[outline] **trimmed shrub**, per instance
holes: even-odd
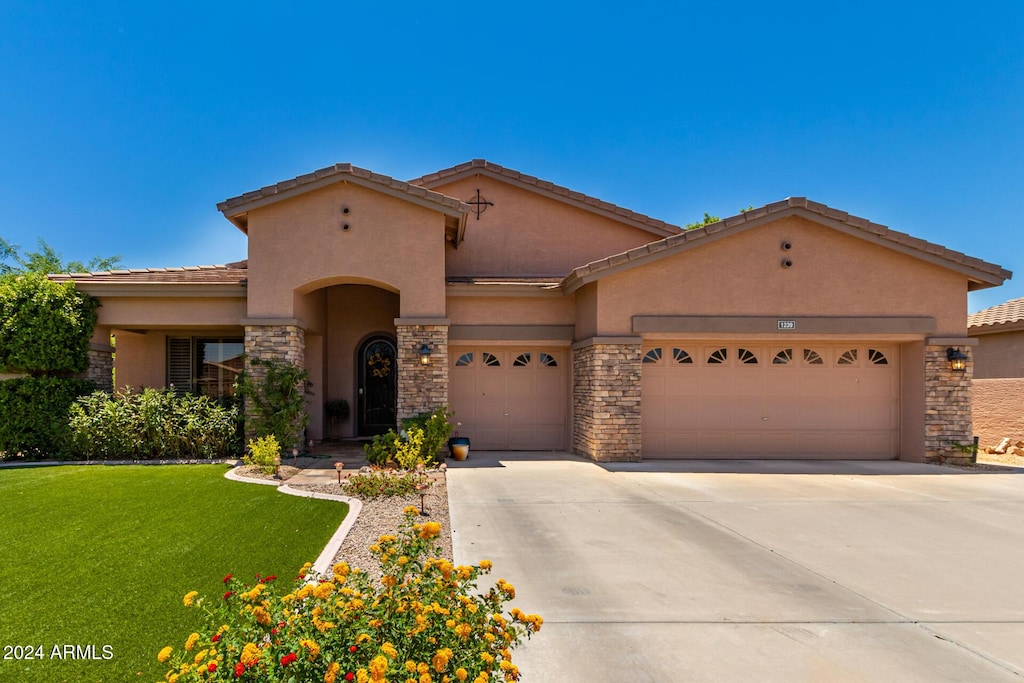
[[[39,273],[0,278],[0,368],[14,372],[25,372],[33,375],[48,374],[72,374],[82,372],[88,367],[87,347],[97,319],[96,310],[99,301],[84,293],[77,291],[73,282],[62,283],[52,282]]]
[[[238,430],[238,407],[222,405],[210,398],[188,394],[178,397],[171,391],[147,389],[137,394],[127,392],[112,396],[104,392],[97,392],[79,399],[70,408],[70,451],[74,456],[86,459],[210,459],[236,456],[242,450]]]
[[[427,477],[423,474],[413,471],[397,472],[393,470],[370,470],[372,471],[350,475],[343,486],[344,493],[359,498],[368,498],[406,496],[417,492],[417,486],[427,482]]]
[[[23,457],[34,459],[61,458],[67,455],[70,442],[70,432],[68,420],[69,410],[77,398],[92,391],[94,385],[88,381],[47,377],[27,377],[0,382],[0,459]]]
[[[402,420],[402,432],[396,433],[393,429],[382,435],[375,436],[372,442],[363,446],[368,463],[382,467],[393,465],[406,469],[412,469],[419,465],[431,466],[436,460],[436,456],[453,430],[454,426],[451,421],[452,416],[446,405],[432,411]]]
[[[258,467],[263,474],[274,474],[280,464],[280,446],[273,434],[254,440],[248,440],[248,454],[242,459],[246,465]]]

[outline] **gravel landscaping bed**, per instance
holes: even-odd
[[[351,567],[363,569],[374,578],[381,577],[376,559],[369,550],[382,534],[394,534],[403,518],[403,510],[408,506],[420,507],[420,494],[414,494],[409,496],[383,497],[361,499],[362,509],[335,558],[335,562],[346,561]],[[425,510],[430,514],[421,517],[421,521],[435,521],[441,523],[443,531],[438,540],[441,548],[441,556],[451,561],[453,557],[451,530],[445,474],[431,473],[432,484],[425,495]],[[291,484],[292,488],[334,495],[347,495],[337,483],[311,485],[301,485]],[[238,474],[247,478],[267,480],[275,480],[274,475],[263,475],[257,468],[245,466],[238,470]],[[301,470],[296,467],[281,465],[281,481],[286,481]]]

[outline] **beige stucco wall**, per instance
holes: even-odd
[[[246,301],[244,297],[154,297],[106,296],[101,299],[101,305],[98,310],[98,325],[111,328],[134,329],[209,326],[228,326],[239,325],[246,313]]]
[[[575,304],[572,297],[559,296],[503,297],[453,296],[448,299],[448,317],[453,325],[572,325],[575,318]]]
[[[972,410],[974,433],[979,438],[981,447],[996,445],[1003,437],[1010,437],[1014,442],[1024,439],[1024,378],[975,379],[972,388]]]
[[[485,199],[494,203],[478,219],[474,213],[468,217],[464,242],[456,249],[449,246],[446,252],[448,276],[492,275],[521,276],[566,275],[575,267],[660,239],[660,235],[626,225],[519,187],[484,176],[475,176],[432,189],[465,202],[475,197],[478,187]]]
[[[401,315],[405,317],[443,317],[445,312],[444,253],[444,217],[441,213],[356,185],[339,183],[325,188],[250,211],[248,220],[249,248],[248,312],[250,317],[296,317],[294,292],[305,293],[333,284],[356,283],[377,285],[401,293]],[[343,222],[350,226],[348,231],[341,230]],[[346,206],[349,214],[341,213]]]
[[[925,423],[926,398],[925,385],[925,346],[923,341],[911,341],[900,345],[900,459],[921,462],[925,460],[925,447],[924,440],[926,428]]]
[[[891,316],[932,316],[937,321],[937,336],[965,336],[967,278],[948,270],[797,217],[790,217],[620,273],[611,275],[597,282],[597,332],[602,335],[629,334],[632,315]],[[783,257],[793,260],[791,269],[780,266]],[[784,240],[791,242],[792,249],[785,252],[779,247]]]
[[[975,379],[1006,378],[1019,378],[1024,377],[1024,330],[1018,330],[994,334],[977,335],[978,344],[973,350]]]

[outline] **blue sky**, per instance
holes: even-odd
[[[1013,270],[1019,278],[970,296],[971,311],[1024,295],[1024,247],[1020,229],[1024,162],[1024,3],[1014,0],[978,4],[897,2],[653,3],[550,2],[480,3],[202,3],[0,3],[0,236],[25,248],[44,238],[69,260],[120,254],[126,267],[217,264],[245,258],[244,237],[215,210],[218,201],[337,162],[349,162],[404,180],[480,157],[677,224],[698,220],[705,211],[722,216],[791,196],[804,196]]]

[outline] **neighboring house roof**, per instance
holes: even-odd
[[[245,286],[248,277],[247,260],[229,264],[160,268],[133,269],[49,275],[49,279],[60,282],[72,281],[79,285],[214,285],[222,285]]]
[[[1024,328],[1024,298],[1017,298],[972,314],[968,316],[968,323],[969,333],[978,334],[1006,331],[1012,331],[1018,328]]]
[[[970,290],[998,286],[1011,276],[1011,272],[1000,267],[872,222],[803,197],[793,197],[755,209],[578,267],[563,279],[562,286],[569,293],[588,283],[614,273],[656,260],[792,215],[798,216],[840,231],[962,273],[968,277]]]
[[[410,184],[427,188],[432,188],[475,175],[486,175],[512,184],[527,190],[633,226],[662,237],[679,233],[681,228],[658,219],[653,218],[530,175],[519,172],[482,159],[475,159],[464,163],[410,180]]]
[[[231,198],[219,203],[217,207],[230,221],[247,234],[248,212],[252,210],[340,182],[348,182],[439,211],[452,220],[445,225],[454,229],[454,240],[456,245],[461,241],[470,207],[459,200],[437,192],[345,163],[339,163]]]

